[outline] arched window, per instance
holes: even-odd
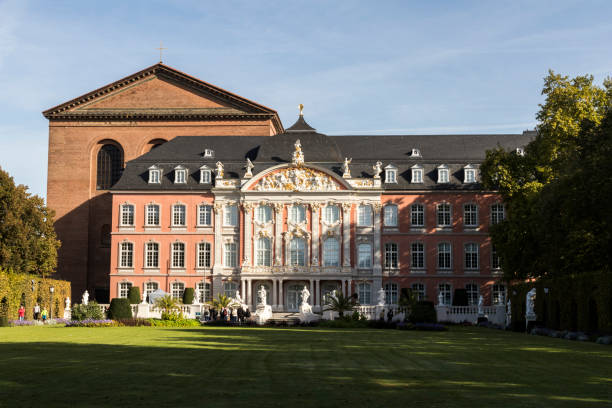
[[[370,205],[360,205],[357,209],[357,225],[360,226],[371,226],[372,224],[372,206]]]
[[[398,224],[398,206],[393,204],[389,204],[384,207],[384,226],[391,227],[396,227]]]
[[[397,304],[398,302],[398,285],[395,283],[386,283],[384,287],[385,293],[385,302],[388,304]]]
[[[238,284],[235,282],[224,282],[223,285],[223,294],[228,297],[233,298],[235,298],[236,294],[237,289],[238,291]]]
[[[294,223],[300,223],[305,222],[306,218],[306,214],[305,207],[301,205],[297,204],[291,206],[289,212],[289,219]]]
[[[103,190],[111,188],[119,179],[121,175],[123,167],[123,152],[119,147],[113,144],[105,144],[98,153],[97,158],[97,190]]]
[[[358,299],[359,303],[363,305],[367,305],[371,304],[371,297],[372,285],[368,282],[363,282],[358,284]]]
[[[340,215],[339,206],[331,204],[324,207],[324,221],[329,224],[335,223],[335,222],[339,221]]]
[[[291,266],[305,266],[305,240],[301,238],[295,238],[290,241],[289,248],[289,258]]]
[[[256,251],[256,266],[271,266],[271,246],[270,239],[265,237],[261,237],[257,240]]]
[[[181,282],[173,282],[171,285],[171,295],[173,299],[178,300],[182,300],[183,295],[185,288],[185,284]]]
[[[272,210],[270,206],[266,205],[261,205],[256,208],[256,221],[260,223],[266,223],[271,221],[272,219]]]
[[[340,250],[339,241],[335,238],[330,238],[325,239],[323,246],[323,266],[339,266]]]
[[[372,246],[368,243],[363,243],[358,245],[358,268],[370,268],[372,265]]]

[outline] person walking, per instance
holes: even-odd
[[[34,320],[39,320],[40,318],[40,311],[41,311],[40,307],[38,303],[36,303],[33,310],[34,314]]]
[[[46,307],[43,307],[42,314],[41,312],[43,323],[46,321],[48,315],[48,311],[47,311]]]
[[[18,310],[18,313],[19,321],[23,321],[25,316],[25,308],[22,304]]]
[[[238,321],[239,324],[242,324],[244,319],[244,309],[240,305],[238,309],[237,311]]]

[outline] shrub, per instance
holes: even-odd
[[[435,308],[433,302],[429,301],[418,301],[413,307],[410,314],[409,319],[410,323],[437,323],[437,317]]]
[[[194,288],[189,287],[185,289],[183,295],[183,304],[193,304],[194,298]]]
[[[112,320],[104,319],[99,320],[91,319],[87,319],[80,321],[71,321],[67,322],[65,327],[107,327],[120,326],[120,323],[116,322]],[[126,300],[128,299],[123,299]]]
[[[162,320],[156,319],[148,319],[152,326],[159,327],[197,327],[202,325],[198,320],[192,319],[186,319],[181,317],[177,319]]]
[[[122,319],[118,320],[118,323],[122,326],[134,327],[145,326],[152,326],[150,319],[138,318],[133,318],[129,319]]]
[[[130,304],[128,299],[122,298],[112,298],[109,309],[108,314],[109,319],[117,319],[115,320],[124,319],[128,319],[132,318],[132,312]]]
[[[133,286],[129,288],[128,295],[128,299],[130,304],[139,304],[141,301],[140,289],[136,286]]]
[[[97,320],[104,319],[104,315],[97,302],[93,301],[86,305],[80,304],[76,304],[72,306],[71,316],[72,320],[79,321],[87,319],[92,319]]]
[[[467,290],[465,289],[455,289],[453,299],[453,306],[468,306],[468,301]]]

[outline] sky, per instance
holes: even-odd
[[[157,47],[164,41],[164,64],[277,110],[286,128],[296,120],[299,102],[304,104],[305,119],[320,132],[333,135],[356,134],[518,133],[535,127],[543,80],[549,69],[568,76],[592,74],[598,84],[612,73],[612,1],[600,1],[317,1],[202,1],[50,1],[0,0],[0,167],[9,172],[18,184],[28,185],[32,193],[45,197],[48,143],[48,122],[40,112],[155,64],[159,59]]]

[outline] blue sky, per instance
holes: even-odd
[[[163,63],[277,110],[286,127],[295,121],[298,103],[304,103],[306,119],[323,134],[513,133],[534,127],[542,83],[548,68],[567,75],[593,74],[598,82],[612,73],[612,1],[604,1],[246,1],[48,1],[0,0],[0,166],[38,195],[46,195],[48,124],[41,111],[157,63],[159,41],[167,48]]]

